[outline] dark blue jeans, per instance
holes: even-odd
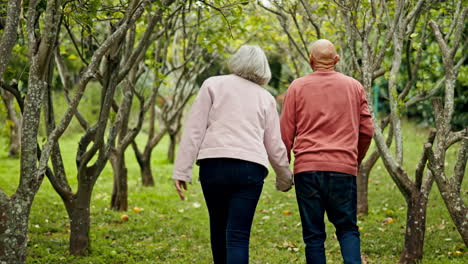
[[[261,165],[251,162],[234,159],[220,158],[214,159],[205,159],[200,161],[200,180],[209,213],[210,223],[211,245],[214,262],[216,264],[247,264],[249,260],[249,244],[250,232],[255,211],[263,186],[264,179],[268,172],[266,168]]]
[[[309,171],[299,173],[295,175],[295,183],[296,195],[301,217],[303,230],[303,238],[306,245],[306,256],[307,264],[326,264],[324,244],[326,237],[324,218],[324,213],[326,212],[329,220],[333,223],[336,229],[336,234],[339,241],[343,258],[345,264],[352,264],[361,263],[360,250],[360,241],[357,223],[357,203],[356,180],[354,176],[342,173],[321,171]]]

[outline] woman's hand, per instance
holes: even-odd
[[[290,190],[294,184],[293,178],[293,174],[294,173],[290,172],[290,175],[281,177],[279,176],[276,177],[276,189],[279,191],[286,192]]]
[[[186,182],[182,180],[177,180],[177,178],[174,182],[177,192],[179,195],[181,199],[181,200],[185,200],[185,196],[182,189],[187,190],[187,182]]]

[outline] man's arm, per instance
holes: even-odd
[[[280,121],[281,135],[283,141],[285,146],[286,146],[287,154],[289,162],[291,161],[291,149],[292,149],[296,132],[296,113],[295,90],[292,83],[286,92],[286,93],[282,108],[282,112]]]
[[[358,164],[360,165],[365,156],[368,149],[371,143],[374,131],[372,117],[369,110],[364,88],[360,86],[361,101],[360,112],[359,136],[358,147]]]

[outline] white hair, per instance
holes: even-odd
[[[254,45],[242,45],[239,49],[230,59],[228,63],[228,67],[232,73],[237,75],[243,78],[251,81],[261,85],[267,84],[271,78],[271,73],[267,58],[265,54],[262,49],[258,46]]]

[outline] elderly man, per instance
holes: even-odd
[[[310,59],[310,64],[314,72],[294,81],[287,91],[281,117],[281,134],[288,152],[288,159],[292,148],[295,156],[294,167],[296,194],[303,227],[303,238],[306,245],[306,255],[307,263],[326,263],[324,244],[326,237],[324,219],[325,211],[329,220],[334,224],[345,264],[361,263],[359,233],[357,223],[357,202],[356,179],[358,168],[368,149],[373,135],[373,127],[363,87],[357,80],[335,71],[334,66],[339,60],[334,45],[328,40],[322,39],[313,43]]]

